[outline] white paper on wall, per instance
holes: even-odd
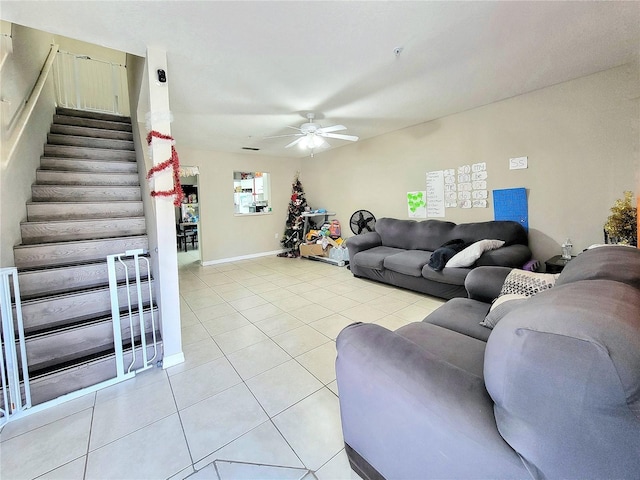
[[[445,207],[449,208],[453,208],[457,207],[457,199],[456,192],[454,191],[448,191],[450,192],[445,192]]]
[[[485,199],[485,201],[488,197],[488,193],[487,190],[474,190],[476,191],[472,191],[472,198],[475,199]]]
[[[472,203],[473,208],[486,208],[487,206],[487,200],[473,200]]]
[[[440,171],[427,172],[426,177],[427,216],[440,218],[445,216],[445,200],[444,195],[445,191],[444,186],[444,173],[441,169]]]
[[[486,162],[482,162],[480,163],[476,163],[471,166],[471,171],[474,172],[481,172],[486,171]]]

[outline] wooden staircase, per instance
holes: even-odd
[[[136,249],[149,249],[130,119],[120,116],[57,108],[32,191],[32,199],[27,205],[27,220],[21,224],[22,244],[13,248],[21,292],[23,321],[25,326],[27,359],[33,404],[37,404],[114,377],[116,372],[106,256]],[[130,345],[131,337],[140,338],[139,315],[143,316],[146,325],[150,327],[148,283],[153,281],[142,261],[143,293],[142,306],[138,309],[136,293],[132,295],[135,325],[131,329],[128,317],[123,317],[121,328],[124,343]],[[122,266],[117,267],[119,304],[127,306],[125,276],[135,282],[135,270],[131,261],[126,261],[128,274]],[[133,359],[133,352],[125,347],[125,359]],[[157,360],[162,359],[160,342]],[[154,354],[149,347],[149,359]]]

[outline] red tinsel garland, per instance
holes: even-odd
[[[174,187],[172,190],[162,191],[151,190],[151,197],[162,196],[175,196],[174,201],[174,206],[180,206],[182,198],[184,194],[181,186],[179,172],[179,160],[177,152],[172,143],[171,150],[171,158],[152,167],[148,172],[146,178],[150,179],[152,175],[171,166],[173,169],[173,181]],[[160,139],[173,141],[173,137],[166,135],[154,130],[152,130],[147,136],[147,142],[150,146],[154,137]]]

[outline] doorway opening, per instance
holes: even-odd
[[[178,262],[179,266],[196,263],[201,265],[201,244],[202,240],[201,227],[201,216],[199,178],[198,167],[181,167],[181,182],[184,195],[181,201],[181,205],[175,208],[176,229],[178,253]]]

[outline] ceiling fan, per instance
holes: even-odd
[[[360,138],[357,136],[332,133],[344,130],[348,128],[340,124],[322,128],[320,124],[313,121],[315,117],[314,113],[307,113],[308,122],[303,124],[299,127],[287,126],[290,128],[298,131],[299,133],[275,136],[266,138],[291,137],[298,137],[284,147],[289,148],[298,145],[303,148],[312,150],[318,148],[329,145],[325,138],[332,138],[356,142]]]

